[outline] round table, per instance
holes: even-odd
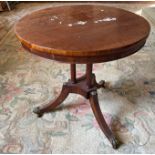
[[[118,144],[119,144],[114,135],[108,126],[103,116],[98,102],[97,89],[105,86],[105,81],[97,82],[95,76],[92,72],[93,63],[99,63],[114,60],[128,56],[136,52],[143,47],[150,32],[150,27],[147,21],[142,17],[130,12],[121,9],[99,5],[91,4],[93,5],[86,5],[74,5],[54,7],[48,8],[31,13],[19,20],[15,26],[15,31],[16,35],[23,46],[26,49],[30,52],[43,57],[67,63],[69,63],[71,67],[71,79],[64,83],[60,95],[53,101],[46,105],[40,106],[35,108],[34,111],[38,116],[42,116],[43,112],[48,112],[54,109],[61,104],[70,93],[76,93],[81,95],[90,100],[90,104],[97,121],[100,127],[113,146],[113,148],[117,148]],[[86,74],[79,78],[76,77],[76,64],[86,64]]]

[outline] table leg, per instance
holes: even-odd
[[[92,79],[93,81],[92,74],[93,76],[92,72],[92,69],[93,65],[91,64],[87,64],[86,69],[86,79],[88,88],[91,88],[92,86]]]
[[[98,101],[97,91],[94,91],[90,93],[90,98],[89,96],[90,104],[96,119],[101,129],[107,138],[108,138],[112,145],[115,150],[118,146],[118,142],[114,136],[112,132],[108,126],[102,114]]]
[[[71,64],[70,69],[71,67],[71,79],[72,83],[76,83],[76,64]]]
[[[101,81],[100,83],[97,83],[95,76],[96,75],[92,73],[92,64],[87,64],[86,73],[85,75],[79,78],[76,78],[76,66],[75,64],[71,64],[71,80],[70,80],[63,85],[62,90],[59,96],[53,101],[46,105],[38,107],[35,108],[33,112],[35,113],[40,117],[42,116],[44,112],[48,112],[55,109],[58,106],[62,103],[69,94],[70,93],[74,93],[79,94],[83,96],[88,99],[89,99],[91,107],[98,123],[103,132],[107,138],[108,138],[112,145],[115,150],[118,146],[118,142],[115,138],[112,132],[106,123],[106,122],[103,116],[98,102],[97,89],[105,86],[105,81]]]
[[[34,108],[33,112],[37,114],[39,118],[40,117],[44,114],[43,113],[52,111],[53,110],[63,102],[67,97],[69,93],[67,87],[66,88],[65,83],[62,88],[62,90],[59,96],[53,101],[45,105]]]

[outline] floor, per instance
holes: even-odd
[[[34,3],[21,3],[17,5],[15,9],[10,12],[6,12],[0,13],[0,153],[154,153],[155,151],[155,68],[155,25],[150,20],[151,28],[151,33],[145,46],[138,52],[131,56],[118,60],[94,65],[94,74],[95,72],[98,80],[104,79],[109,83],[108,88],[99,90],[98,94],[101,108],[107,122],[113,131],[123,143],[118,150],[113,150],[109,142],[101,131],[94,117],[87,100],[78,95],[70,95],[60,108],[54,112],[46,114],[41,118],[37,118],[32,112],[33,108],[38,105],[47,103],[59,94],[62,83],[66,81],[69,77],[69,65],[49,60],[30,54],[23,49],[17,40],[14,33],[13,27],[17,20],[26,14],[38,9],[60,5],[68,5],[68,4],[48,2],[44,3],[32,2]],[[152,3],[120,3],[107,3],[103,4],[118,7],[140,14],[142,8],[147,7],[152,5]],[[85,70],[85,65],[78,65],[78,76],[82,75]]]
[[[142,14],[143,14],[148,18],[149,18],[150,21],[154,24],[155,24],[155,6],[153,7],[148,7],[142,10]]]

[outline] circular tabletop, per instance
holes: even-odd
[[[107,61],[114,60],[127,56],[134,53],[140,49],[145,43],[150,31],[150,27],[147,21],[142,17],[131,12],[116,8],[99,5],[71,5],[67,6],[63,6],[47,8],[42,10],[36,11],[32,13],[27,15],[18,21],[15,27],[15,32],[22,45],[31,52],[38,55],[48,58],[69,63],[94,63],[103,62]]]

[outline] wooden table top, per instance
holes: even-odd
[[[121,9],[99,5],[71,5],[69,6],[65,6],[53,7],[37,11],[27,15],[18,21],[15,27],[15,31],[16,35],[24,47],[33,53],[47,58],[70,63],[86,63],[103,62],[118,59],[129,55],[134,53],[140,49],[145,43],[150,31],[150,27],[147,21],[142,17],[133,13]]]

